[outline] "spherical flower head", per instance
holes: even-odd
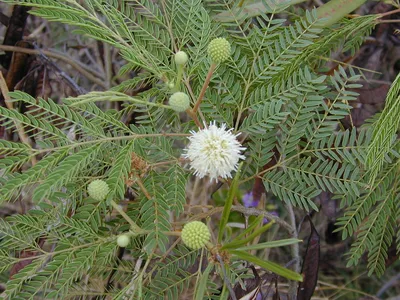
[[[88,186],[88,193],[90,197],[96,200],[100,201],[104,200],[109,192],[109,187],[107,183],[105,181],[97,179],[97,180],[92,181]]]
[[[190,167],[195,170],[194,174],[199,177],[209,176],[211,182],[214,178],[217,182],[218,177],[227,178],[232,178],[231,172],[237,170],[239,160],[246,157],[240,153],[247,148],[241,146],[236,137],[240,134],[236,135],[232,134],[232,129],[227,130],[225,124],[218,128],[214,121],[208,128],[202,129],[197,132],[191,131],[190,142],[183,157],[184,157],[190,160]]]
[[[216,38],[211,41],[208,46],[208,54],[211,58],[214,63],[221,63],[228,59],[230,57],[231,53],[231,47],[229,42],[224,38]]]
[[[124,247],[128,246],[128,245],[130,241],[130,237],[126,234],[122,234],[118,236],[117,241],[117,245],[120,247]]]
[[[169,100],[169,104],[173,110],[177,111],[178,112],[182,112],[189,108],[190,106],[190,100],[188,95],[182,92],[177,92],[173,94],[172,94]]]
[[[168,88],[172,90],[175,86],[174,82],[168,82],[166,85]]]
[[[206,224],[203,223],[199,221],[193,221],[188,223],[187,223],[182,230],[181,235],[182,240],[184,244],[190,248],[195,250],[200,249],[206,245],[210,238],[210,232]]]
[[[186,63],[188,60],[188,54],[187,56],[186,52],[182,51],[179,51],[175,54],[174,59],[176,64],[178,65],[182,65],[186,64]]]

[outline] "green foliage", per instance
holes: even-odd
[[[341,198],[345,213],[337,222],[344,239],[358,233],[349,253],[349,265],[355,265],[367,250],[370,273],[383,274],[388,249],[397,230],[399,249],[400,237],[396,223],[399,217],[399,143],[393,138],[397,130],[399,76],[389,93],[388,106],[377,123],[358,130],[354,128],[344,129],[341,120],[350,114],[360,76],[352,68],[339,66],[332,76],[318,74],[318,69],[332,50],[355,50],[376,24],[374,15],[341,22],[337,28],[320,28],[317,11],[313,10],[292,18],[289,26],[275,15],[279,12],[284,16],[289,1],[262,1],[265,12],[246,16],[232,1],[197,0],[143,1],[6,0],[2,2],[32,6],[31,14],[48,20],[70,25],[80,34],[115,47],[126,62],[119,74],[140,70],[139,75],[105,91],[96,91],[62,100],[36,99],[20,91],[10,93],[13,102],[24,106],[26,113],[0,106],[0,120],[7,131],[17,134],[24,133],[29,139],[22,143],[0,140],[0,164],[3,177],[0,181],[0,202],[31,199],[35,207],[25,215],[14,216],[0,222],[0,270],[6,272],[18,263],[30,260],[7,284],[6,296],[24,299],[41,297],[65,299],[70,294],[79,293],[77,286],[84,285],[100,295],[107,294],[113,298],[174,299],[185,290],[196,285],[198,296],[215,297],[218,289],[231,276],[236,283],[241,281],[237,264],[227,264],[225,269],[217,264],[202,271],[198,253],[175,244],[177,232],[192,212],[188,202],[187,183],[190,172],[180,157],[190,131],[198,129],[196,124],[227,123],[247,149],[242,169],[230,184],[230,193],[221,220],[217,241],[231,238],[229,251],[239,260],[246,260],[287,278],[301,281],[301,275],[243,251],[248,246],[236,241],[249,233],[245,243],[264,235],[267,226],[232,233],[227,228],[232,202],[244,183],[260,178],[266,190],[283,202],[307,211],[320,209],[313,200],[322,190]],[[198,99],[211,63],[205,53],[210,40],[222,36],[232,44],[232,56],[214,70],[195,119],[190,114],[174,112],[166,103],[172,92],[167,86],[178,77],[172,55],[183,49],[189,56],[179,88],[190,96],[192,105]],[[86,192],[87,184],[95,179],[102,179],[110,185],[109,197],[101,203],[90,200]],[[117,259],[116,237],[122,232],[132,235],[132,243],[123,251],[134,258],[134,262]],[[104,109],[104,102],[119,102],[122,108],[118,111]],[[128,91],[144,84],[149,88],[132,97]],[[223,277],[213,281],[213,266]],[[281,246],[293,244],[268,240]],[[203,257],[214,255],[204,248]],[[194,219],[212,216],[206,212]],[[116,282],[115,288],[106,282]],[[25,259],[21,253],[30,253]]]
[[[110,188],[109,198],[123,199],[125,192],[125,181],[128,177],[131,164],[132,154],[134,145],[134,141],[130,141],[121,150],[116,158],[114,163],[111,168],[109,172],[108,181]]]
[[[142,197],[142,200],[140,204],[141,208],[141,220],[143,229],[150,230],[150,232],[147,236],[143,247],[147,253],[151,253],[158,245],[164,253],[166,250],[166,244],[169,242],[165,232],[170,230],[170,224],[168,217],[169,208],[165,197],[167,193],[162,184],[164,177],[153,173],[143,183],[146,189],[152,191],[152,194],[147,196]]]
[[[256,134],[258,133],[262,133],[275,127],[275,125],[281,123],[286,117],[290,113],[286,112],[281,112],[283,103],[280,99],[275,101],[267,102],[264,105],[254,106],[254,113],[251,114],[246,118],[241,127],[242,131]]]
[[[338,220],[339,229],[342,233],[343,238],[350,236],[357,231],[357,237],[350,250],[349,257],[348,266],[356,265],[366,250],[369,250],[368,261],[368,266],[370,269],[370,275],[374,270],[378,275],[383,275],[387,254],[387,250],[392,243],[395,232],[395,220],[398,219],[399,184],[398,180],[399,176],[399,166],[400,162],[398,152],[390,160],[385,162],[384,167],[378,174],[377,179],[365,191],[359,198],[354,195],[349,195],[346,200],[342,199],[343,205],[348,204],[343,217]],[[399,143],[396,143],[395,150],[399,150]]]
[[[184,270],[193,265],[196,261],[198,255],[198,251],[191,251],[182,246],[179,246],[174,249],[175,254],[170,256],[169,258],[157,265],[157,271],[148,288],[146,288],[148,295],[145,299],[158,299],[164,296],[168,299],[178,299],[183,290],[187,287],[190,282],[197,274],[195,273],[192,274]]]
[[[270,270],[275,273],[287,278],[294,280],[302,281],[303,280],[301,275],[294,272],[290,270],[282,268],[282,267],[272,262],[263,260],[260,259],[243,251],[234,250],[236,251],[231,251],[232,254],[240,258],[248,261],[263,267],[264,268]]]
[[[374,125],[372,141],[368,148],[367,161],[368,166],[371,171],[371,182],[375,179],[385,162],[385,157],[392,148],[393,144],[397,137],[396,133],[397,133],[400,127],[400,118],[398,117],[400,113],[400,73],[393,83],[388,93],[384,110]]]

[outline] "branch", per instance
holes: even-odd
[[[201,90],[198,98],[192,110],[193,113],[195,114],[199,108],[205,93],[208,87],[215,69],[216,68],[216,64],[214,63],[213,62],[210,66],[209,70],[204,83]]]
[[[29,49],[21,47],[13,46],[0,45],[0,50],[6,51],[28,53],[26,54],[46,55],[46,56],[61,60],[70,65],[77,70],[77,71],[90,80],[105,89],[107,88],[107,84],[103,82],[103,81],[96,77],[79,64],[69,57],[52,51],[41,50]]]

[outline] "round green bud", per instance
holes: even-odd
[[[167,85],[167,86],[169,89],[173,89],[175,86],[174,82],[169,82]]]
[[[190,248],[195,249],[195,250],[200,249],[206,245],[210,238],[210,232],[206,224],[203,223],[199,221],[194,221],[187,223],[182,230],[181,235],[182,240],[184,244]]]
[[[175,61],[176,64],[179,65],[184,65],[188,60],[188,55],[183,51],[178,51],[175,55],[174,57]]]
[[[130,242],[130,237],[126,234],[122,234],[118,236],[117,241],[117,245],[120,247],[126,247]]]
[[[208,54],[211,58],[214,63],[221,63],[228,59],[230,57],[231,53],[231,47],[229,42],[224,38],[215,38],[209,43],[208,48]]]
[[[172,94],[170,98],[169,99],[169,104],[172,108],[174,110],[178,112],[182,112],[189,108],[190,106],[190,100],[188,95],[182,92],[177,92],[173,94]]]
[[[109,192],[109,187],[107,183],[105,181],[97,179],[97,180],[92,181],[88,186],[88,193],[90,197],[96,200],[100,201],[104,200]]]

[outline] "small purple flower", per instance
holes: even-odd
[[[251,207],[257,207],[260,200],[258,200],[254,199],[252,191],[250,191],[245,194],[242,199],[243,203],[244,206],[248,208]]]
[[[243,205],[247,208],[253,207],[257,207],[260,201],[260,199],[254,199],[254,197],[252,191],[250,191],[245,194],[244,195],[242,199],[243,203]],[[275,211],[270,211],[269,213],[275,216],[279,216],[279,214]],[[263,219],[263,224],[265,224],[269,223],[269,220],[266,218]]]

